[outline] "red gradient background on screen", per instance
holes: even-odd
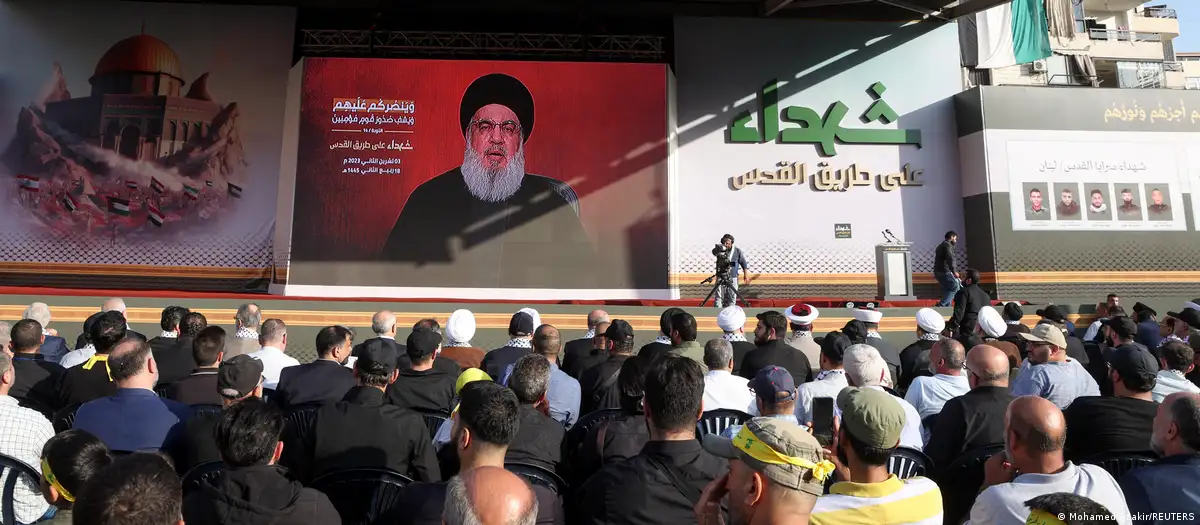
[[[524,147],[526,172],[567,181],[579,196],[581,220],[595,246],[616,264],[627,264],[625,275],[667,273],[667,184],[667,66],[657,64],[561,63],[374,59],[306,59],[303,79],[292,249],[292,260],[363,261],[376,259],[413,188],[461,164],[466,145],[459,121],[461,96],[473,80],[486,74],[503,73],[519,79],[530,91],[534,101],[534,127]],[[387,129],[412,129],[410,134],[370,134],[335,132],[347,126],[332,123],[335,100],[360,97],[369,103],[381,100],[414,101],[413,126],[391,126]],[[400,174],[344,174],[343,158],[360,156],[401,158]],[[329,147],[346,139],[411,143],[411,152],[359,152]],[[644,261],[655,268],[637,268]]]

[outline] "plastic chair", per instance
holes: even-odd
[[[339,513],[344,524],[351,525],[389,524],[394,522],[395,515],[388,515],[401,509],[397,509],[404,487],[413,482],[410,478],[390,469],[376,468],[363,468],[333,471],[320,476],[308,486],[325,494]]]
[[[899,447],[893,451],[891,456],[888,461],[888,471],[901,479],[905,479],[918,476],[923,476],[932,471],[933,467],[932,460],[921,451],[915,449],[904,447]]]
[[[321,408],[320,405],[303,405],[286,410],[284,414],[285,426],[290,427],[291,432],[285,432],[284,435],[295,438],[296,442],[304,442],[305,437],[314,429],[317,411]]]
[[[505,462],[505,469],[526,479],[532,485],[538,485],[546,488],[558,495],[564,495],[567,488],[566,482],[559,476],[551,470],[539,465],[517,462]]]
[[[944,523],[957,524],[967,517],[984,481],[985,471],[985,463],[994,455],[1003,451],[1004,447],[1000,444],[975,448],[966,452],[953,461],[948,467],[940,471],[937,481],[943,496]]]
[[[52,420],[53,427],[56,433],[60,433],[72,429],[76,413],[80,405],[73,405],[64,408],[54,413]]]
[[[449,415],[444,413],[420,413],[426,425],[431,440],[435,437],[442,424],[449,418]]]
[[[1118,480],[1127,472],[1136,468],[1152,465],[1158,461],[1158,457],[1150,452],[1119,452],[1117,453],[1105,453],[1093,455],[1083,459],[1079,462],[1099,466]]]
[[[16,523],[14,493],[19,480],[25,478],[32,482],[35,492],[41,479],[40,474],[35,470],[21,461],[6,455],[0,455],[0,476],[7,476],[0,492],[0,523],[12,524]]]
[[[719,409],[705,412],[697,423],[696,430],[696,435],[697,439],[701,439],[704,435],[713,434],[719,434],[727,428],[734,425],[740,425],[751,419],[750,415],[741,411],[729,409]]]
[[[617,418],[623,414],[622,409],[601,409],[585,415],[577,420],[576,424],[567,431],[564,439],[568,464],[574,464],[578,458],[584,441],[591,430],[601,422]]]
[[[228,467],[221,461],[214,461],[197,465],[188,470],[184,475],[182,479],[182,492],[185,496],[190,492],[201,487],[205,483],[214,479],[220,475]]]

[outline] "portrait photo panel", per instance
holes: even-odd
[[[1171,205],[1171,199],[1170,188],[1165,184],[1144,184],[1146,198],[1145,205],[1147,220],[1152,221],[1169,221],[1173,220],[1173,209]]]
[[[1117,216],[1119,221],[1142,221],[1144,217],[1141,185],[1134,182],[1114,182],[1115,202],[1117,210]]]
[[[1083,185],[1085,194],[1081,204],[1086,210],[1086,217],[1088,221],[1111,221],[1113,217],[1112,215],[1113,201],[1111,197],[1111,190],[1109,184],[1088,183]]]
[[[1051,188],[1049,183],[1036,182],[1027,182],[1022,185],[1023,189],[1023,196],[1022,201],[1026,220],[1033,221],[1049,221],[1052,217],[1049,209],[1057,198],[1050,191]]]
[[[293,275],[305,281],[304,262],[363,264],[361,270],[342,272],[317,284],[366,286],[553,289],[566,288],[603,289],[667,288],[669,278],[667,230],[667,68],[660,64],[573,63],[374,59],[309,59],[304,60],[292,254]]]
[[[1075,183],[1053,183],[1054,195],[1056,199],[1055,204],[1055,218],[1060,221],[1073,221],[1081,220],[1081,206],[1079,200],[1079,185]]]

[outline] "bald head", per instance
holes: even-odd
[[[537,501],[533,492],[523,479],[500,467],[486,466],[470,470],[450,480],[444,505],[443,522],[448,525],[534,525],[537,515]]]
[[[1192,455],[1200,451],[1200,394],[1185,392],[1177,392],[1167,396],[1159,406],[1154,423],[1151,441],[1152,449],[1162,457],[1185,454]]]
[[[610,321],[609,315],[606,311],[597,309],[588,313],[588,325],[589,329],[594,329],[598,332],[597,326],[601,323],[606,323]]]
[[[1019,443],[1024,453],[1030,456],[1053,454],[1061,454],[1065,444],[1066,432],[1066,422],[1061,410],[1051,402],[1043,398],[1035,396],[1022,396],[1014,399],[1007,409],[1006,416],[1006,437]],[[1010,442],[1008,447],[1013,448],[1014,443]]]
[[[970,350],[966,358],[966,366],[977,379],[977,383],[972,387],[987,386],[1007,386],[1010,372],[1010,365],[1007,355],[1001,350],[995,347],[987,345],[977,345]]]
[[[101,310],[102,312],[117,311],[123,314],[126,312],[126,306],[124,302],[121,298],[109,298],[103,304]]]
[[[549,357],[557,356],[560,352],[561,348],[561,338],[558,329],[548,324],[544,324],[535,329],[532,340],[532,344],[534,352]]]
[[[963,345],[955,339],[947,338],[942,338],[937,341],[932,348],[930,358],[931,362],[937,366],[937,372],[941,374],[957,375],[961,373],[965,358],[965,351]]]
[[[397,319],[393,312],[387,311],[378,311],[372,318],[372,331],[378,335],[394,335],[396,327]]]
[[[611,323],[607,321],[603,321],[594,326],[595,333],[594,331],[593,343],[595,348],[603,348],[607,341],[605,334],[608,329],[611,325]]]

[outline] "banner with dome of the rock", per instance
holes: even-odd
[[[0,140],[0,243],[0,284],[242,290],[265,289],[271,273],[275,204],[280,161],[285,88],[291,62],[295,11],[288,8],[166,4],[94,1],[68,2],[0,2]]]

